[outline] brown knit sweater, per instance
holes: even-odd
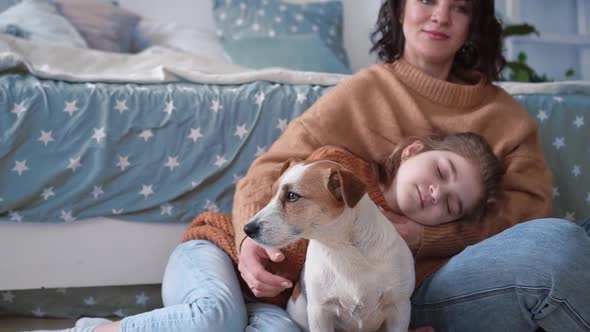
[[[238,183],[232,211],[232,219],[237,249],[245,236],[243,229],[244,224],[272,198],[272,184],[277,178],[282,164],[290,158],[307,159],[317,148],[328,145],[341,146],[364,159],[372,161],[381,160],[393,150],[404,137],[421,136],[433,131],[450,132],[472,131],[481,134],[491,145],[495,154],[504,161],[506,168],[503,184],[503,199],[480,221],[466,220],[432,227],[424,226],[421,243],[415,254],[417,284],[465,247],[483,240],[517,223],[547,216],[551,207],[552,177],[542,155],[538,138],[538,125],[525,109],[504,90],[487,82],[474,72],[456,75],[459,79],[473,84],[457,84],[431,77],[401,59],[391,64],[375,65],[361,71],[339,84],[318,100],[301,116],[291,122],[285,131],[266,153],[255,160],[245,177]]]

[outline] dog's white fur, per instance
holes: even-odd
[[[310,239],[302,280],[302,296],[292,296],[287,309],[292,318],[304,329],[314,331],[333,331],[337,329],[347,331],[408,331],[410,316],[410,297],[414,287],[414,261],[409,248],[391,223],[371,200],[359,180],[336,163],[327,161],[320,161],[312,163],[300,163],[287,169],[278,181],[276,194],[265,208],[259,211],[245,227],[246,233],[261,245],[272,247],[282,247],[300,238]]]

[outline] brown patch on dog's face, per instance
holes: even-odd
[[[280,189],[282,193],[279,197],[282,206],[285,212],[285,221],[290,224],[299,225],[303,227],[309,223],[326,223],[331,221],[341,214],[345,206],[345,202],[334,194],[330,189],[335,167],[339,167],[336,163],[317,162],[316,163],[305,165],[305,169],[298,170],[299,165],[294,168],[292,173],[287,174],[283,179]]]

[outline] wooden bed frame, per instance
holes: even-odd
[[[168,257],[172,251],[181,241],[181,237],[188,224],[170,224],[126,221],[104,218],[94,218],[73,223],[22,223],[0,222],[0,290],[34,289],[43,287],[50,288],[128,285],[161,283]]]

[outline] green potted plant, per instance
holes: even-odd
[[[542,82],[553,81],[553,79],[549,78],[544,74],[540,75],[531,67],[527,63],[527,55],[523,52],[519,52],[515,60],[507,60],[506,68],[501,77],[501,80],[506,81],[529,82]],[[525,36],[533,34],[539,36],[540,34],[538,30],[533,26],[527,23],[521,24],[512,24],[504,25],[501,35],[503,46],[505,42],[505,39],[514,36]],[[574,70],[570,68],[566,71],[565,76],[569,78],[574,76]]]

